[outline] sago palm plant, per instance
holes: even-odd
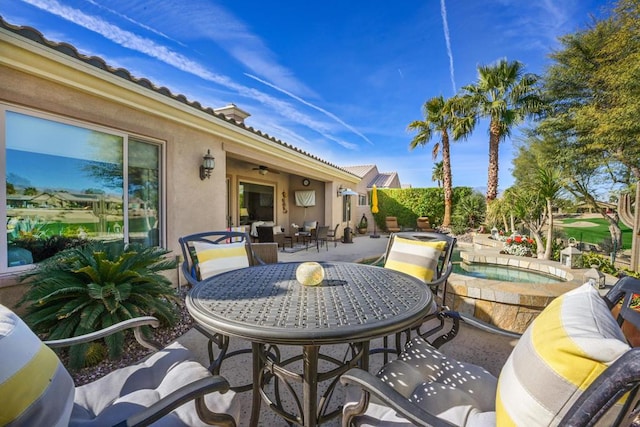
[[[170,281],[160,271],[175,268],[175,261],[164,258],[166,250],[156,247],[146,248],[135,244],[124,248],[120,245],[100,243],[91,243],[84,246],[65,250],[39,264],[37,268],[23,275],[21,279],[31,285],[19,304],[28,303],[26,321],[35,332],[42,334],[48,339],[61,339],[92,332],[124,320],[144,315],[155,315],[165,324],[171,325],[176,321],[175,304],[176,294]],[[124,343],[124,333],[120,332],[104,339],[107,346],[109,358],[117,358],[121,356]],[[69,364],[71,368],[79,368],[85,364],[87,345],[80,345],[69,348]]]

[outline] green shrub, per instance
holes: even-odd
[[[26,281],[30,286],[19,304],[28,303],[25,320],[35,332],[42,334],[48,339],[62,339],[92,332],[131,318],[146,315],[156,316],[163,322],[170,325],[175,322],[175,292],[170,281],[160,271],[175,268],[175,261],[164,258],[166,250],[156,247],[146,248],[139,245],[130,245],[126,249],[120,244],[90,243],[83,246],[65,250],[42,262],[34,269],[21,277],[21,281]],[[83,344],[69,348],[69,367],[76,369],[85,365],[88,344]],[[124,343],[124,333],[120,332],[104,339],[110,359],[120,357]]]
[[[454,228],[461,232],[464,226],[464,232],[455,234],[462,234],[468,230],[477,228],[484,220],[486,212],[486,204],[484,196],[479,193],[472,193],[464,196],[455,204],[452,221],[452,232]]]
[[[434,226],[439,226],[442,222],[444,215],[444,194],[442,188],[409,188],[405,189],[378,189],[378,201],[379,213],[374,215],[374,219],[378,228],[385,230],[385,216],[397,216],[399,225],[407,227],[415,227],[418,217],[425,216],[430,219],[430,223]],[[454,208],[459,201],[473,193],[470,187],[455,187],[453,190],[452,203]]]

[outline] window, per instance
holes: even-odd
[[[5,204],[0,205],[0,213],[7,225],[7,233],[0,237],[0,272],[15,267],[41,261],[56,252],[46,249],[53,241],[68,239],[93,239],[126,243],[133,242],[147,245],[161,245],[159,227],[161,145],[136,139],[120,132],[65,122],[51,117],[41,117],[0,105],[4,117],[5,131],[1,149],[5,154],[6,163],[0,166],[0,173],[4,167]]]
[[[368,199],[367,194],[358,194],[358,206],[368,206]]]

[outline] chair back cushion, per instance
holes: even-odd
[[[383,267],[406,273],[417,278],[426,283],[431,282],[436,275],[438,263],[439,259],[446,247],[446,241],[428,241],[412,240],[399,237],[395,237],[386,259]]]
[[[613,362],[630,349],[621,330],[599,293],[588,283],[557,298],[549,304],[527,329],[509,357],[500,374],[496,398],[496,418],[499,425],[556,426],[567,411],[587,387]],[[601,419],[602,425],[611,425],[611,420]],[[609,411],[608,416],[617,411]]]
[[[197,270],[198,280],[203,280],[214,275],[231,270],[249,266],[249,258],[247,252],[245,243],[243,242],[224,244],[215,244],[197,241],[193,241],[192,244],[196,254],[197,262]]]
[[[313,230],[317,227],[317,221],[304,221],[302,228],[304,229],[302,230],[306,232],[310,232]]]
[[[67,426],[73,406],[75,388],[71,377],[54,352],[43,343],[16,314],[0,304],[0,407],[0,425],[17,426]]]

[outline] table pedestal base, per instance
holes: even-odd
[[[252,344],[253,356],[253,396],[250,426],[258,426],[261,399],[276,413],[290,423],[307,427],[313,427],[341,415],[342,405],[328,413],[330,400],[342,374],[353,367],[368,368],[369,342],[351,344],[343,361],[320,353],[320,346],[308,345],[302,346],[302,353],[281,361],[279,351],[273,351],[273,345],[269,349],[263,344]],[[318,372],[320,360],[336,367],[324,372]],[[302,373],[294,372],[288,369],[289,365],[302,361]],[[318,385],[326,381],[330,381],[325,391],[319,396]],[[268,380],[273,381],[273,391],[264,390]],[[295,413],[286,409],[283,403],[284,397]],[[283,395],[284,390],[288,391]]]

